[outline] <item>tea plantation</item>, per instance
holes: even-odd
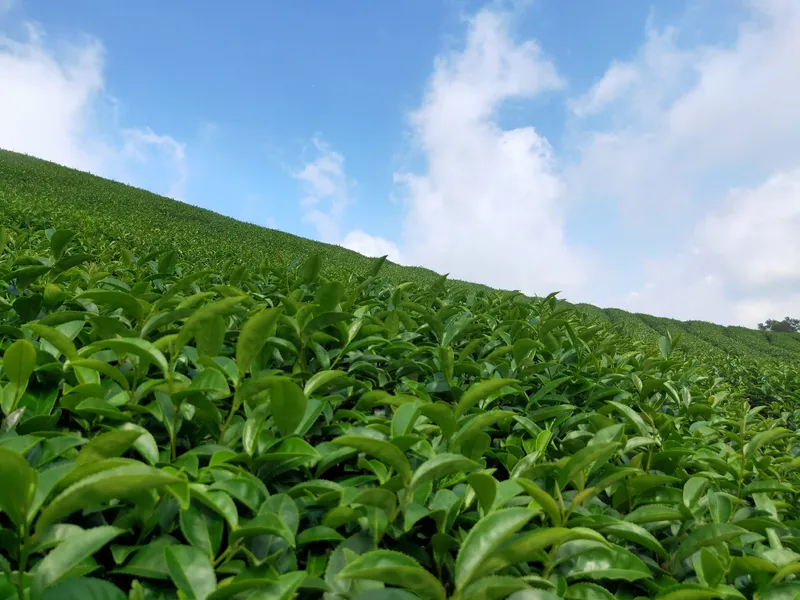
[[[667,320],[488,289],[245,223],[22,155],[0,151],[0,347],[2,351],[0,451],[0,600],[299,599],[357,600],[740,599],[788,599],[800,596],[800,469],[798,336]]]

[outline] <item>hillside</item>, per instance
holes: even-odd
[[[638,313],[631,313],[619,309],[609,308],[602,309],[588,304],[577,304],[576,307],[590,319],[610,324],[622,333],[633,338],[654,342],[668,331],[674,336],[681,335],[679,348],[687,354],[701,356],[710,354],[720,358],[733,355],[745,358],[785,361],[792,364],[800,358],[800,333],[786,333],[768,332],[736,326],[724,326],[701,321],[684,321]]]
[[[323,254],[323,275],[344,280],[350,273],[365,273],[372,263],[371,259],[341,247],[317,242],[282,232],[238,221],[207,210],[169,199],[125,185],[24,155],[0,150],[0,205],[6,218],[19,218],[24,215],[44,215],[53,225],[77,228],[93,235],[98,232],[110,239],[119,240],[136,248],[174,248],[183,256],[205,265],[245,264],[250,268],[281,268],[315,253]],[[726,327],[698,321],[685,322],[580,304],[579,309],[590,318],[610,323],[626,336],[654,343],[668,330],[674,335],[682,334],[680,349],[690,354],[703,355],[710,352],[761,359],[796,360],[800,357],[800,334],[775,334],[739,327]],[[425,268],[400,266],[387,261],[381,275],[388,281],[430,283],[439,275]],[[484,289],[484,286],[451,280],[451,284],[463,289]]]
[[[0,583],[0,600],[581,600],[779,599],[800,597],[800,370],[793,358],[795,338],[636,315],[446,281],[430,271],[405,267],[244,223],[31,158],[3,152],[0,156]]]

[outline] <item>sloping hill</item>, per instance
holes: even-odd
[[[21,154],[0,150],[0,205],[4,219],[30,219],[81,229],[85,235],[101,235],[128,244],[132,248],[171,248],[199,263],[216,266],[245,264],[250,268],[280,268],[314,253],[323,255],[323,272],[326,276],[344,278],[351,273],[365,273],[374,260],[341,247],[317,242],[282,232],[235,220],[210,211],[156,195],[136,188]],[[589,318],[611,323],[623,334],[632,338],[655,342],[668,330],[674,335],[682,334],[680,348],[689,354],[704,355],[711,354],[796,361],[800,356],[800,334],[780,334],[694,321],[684,322],[614,309],[603,309],[580,303],[578,307]],[[428,269],[417,267],[406,267],[386,262],[381,275],[389,281],[433,282],[439,275]],[[454,285],[477,289],[484,286],[453,280]]]
[[[324,254],[323,271],[329,277],[365,271],[374,260],[339,246],[321,243],[279,231],[239,221],[210,211],[113,181],[21,154],[0,150],[0,202],[5,218],[44,218],[52,223],[66,224],[130,243],[132,247],[172,248],[200,263],[221,265],[229,261],[245,263],[252,268],[259,268],[264,261],[277,267],[315,253]],[[381,274],[390,280],[432,281],[439,275],[425,268],[405,267],[386,262]]]
[[[602,309],[588,304],[578,304],[575,306],[590,319],[613,324],[620,332],[632,338],[655,342],[668,331],[673,337],[681,335],[680,346],[688,354],[705,355],[716,355],[721,358],[727,355],[765,359],[776,359],[782,361],[796,361],[800,355],[800,334],[767,332],[735,326],[723,326],[701,321],[684,321],[638,313],[633,313],[611,308]]]

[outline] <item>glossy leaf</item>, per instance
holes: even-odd
[[[646,579],[652,579],[652,574],[644,562],[632,553],[620,547],[609,546],[590,548],[580,553],[571,564],[566,576],[568,580],[575,580],[590,579],[595,581],[614,580],[621,580],[631,582]]]
[[[26,385],[36,365],[36,350],[27,340],[21,339],[16,341],[7,348],[3,355],[3,371],[7,379],[12,383],[19,387]]]
[[[673,555],[672,560],[673,564],[677,565],[684,560],[702,548],[731,540],[746,534],[747,530],[734,525],[710,523],[698,527],[691,532],[681,543]]]
[[[85,464],[108,458],[112,458],[120,456],[130,448],[142,434],[142,431],[135,429],[121,429],[102,433],[95,437],[87,444],[82,447],[75,460],[78,465]]]
[[[503,542],[520,529],[533,517],[534,512],[524,508],[505,508],[497,511],[482,518],[471,530],[461,545],[456,561],[455,570],[455,583],[458,589],[462,589],[481,574],[482,563],[489,558]]]
[[[74,483],[53,499],[41,513],[36,524],[37,531],[44,530],[50,525],[84,507],[118,498],[124,498],[142,491],[182,483],[181,478],[142,464],[117,467],[88,476]]]
[[[332,440],[332,443],[344,446],[349,446],[356,449],[361,452],[369,454],[384,462],[396,470],[403,480],[407,482],[411,480],[411,469],[408,460],[403,453],[398,447],[387,441],[361,435],[343,435]]]
[[[367,579],[378,581],[395,586],[414,590],[424,597],[436,600],[445,600],[447,595],[443,586],[433,575],[420,566],[416,560],[402,553],[386,550],[377,550],[361,555],[346,566],[338,574],[338,578]]]
[[[110,582],[95,578],[83,577],[77,577],[63,581],[48,590],[42,595],[41,600],[126,600],[127,596],[122,590]]]
[[[283,309],[279,307],[265,309],[252,316],[245,322],[240,331],[236,346],[236,361],[241,372],[245,373],[249,371],[252,361],[265,345],[267,338],[271,336]]]
[[[458,418],[479,402],[485,399],[505,387],[518,383],[516,379],[494,379],[482,382],[474,385],[464,393],[455,409],[455,417]]]
[[[0,509],[20,528],[26,520],[34,496],[37,479],[37,474],[29,465],[23,456],[12,450],[0,447],[0,495]]]
[[[109,543],[109,542],[123,533],[122,529],[106,526],[101,526],[79,532],[71,535],[46,555],[44,559],[36,566],[31,592],[34,597],[39,597],[48,588],[54,585],[74,567]]]
[[[408,487],[413,489],[429,481],[437,480],[455,473],[475,471],[481,468],[481,465],[470,459],[465,458],[463,455],[452,453],[444,453],[431,458],[417,468],[414,472]]]
[[[192,600],[205,600],[216,588],[217,584],[216,575],[207,555],[193,546],[172,545],[164,549],[166,563],[171,577],[179,590]]]

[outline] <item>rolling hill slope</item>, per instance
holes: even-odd
[[[245,264],[254,269],[263,265],[281,267],[314,253],[323,254],[323,273],[330,277],[345,277],[351,273],[365,273],[373,259],[341,247],[322,243],[232,219],[207,210],[169,199],[126,185],[21,154],[0,150],[0,206],[4,219],[45,219],[51,223],[80,229],[85,233],[103,235],[136,248],[174,248],[184,257],[191,256],[197,263],[210,265]],[[740,327],[726,327],[698,321],[681,322],[677,320],[579,304],[578,308],[589,318],[613,324],[620,333],[632,338],[655,342],[668,330],[674,335],[681,334],[680,349],[690,355],[716,354],[795,362],[800,356],[800,334],[769,333]],[[439,275],[425,268],[400,266],[387,261],[381,275],[390,282],[415,281],[422,283],[434,281]],[[478,289],[484,286],[451,280],[452,285]]]
[[[609,308],[602,309],[589,304],[579,304],[575,306],[589,318],[613,324],[621,333],[636,339],[655,341],[668,331],[674,336],[681,335],[680,348],[688,354],[709,354],[721,356],[730,355],[795,362],[800,356],[800,334],[767,332],[735,326],[724,326],[701,321],[679,321],[674,319],[624,311],[619,309]]]

